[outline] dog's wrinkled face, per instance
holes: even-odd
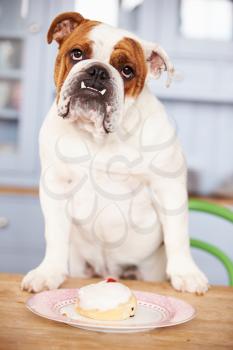
[[[121,114],[121,110],[123,103],[123,85],[119,76],[110,65],[103,64],[94,59],[87,59],[75,65],[70,71],[61,88],[58,104],[58,114],[64,118],[68,118],[79,123],[80,128],[87,130],[98,135],[102,135],[113,131],[117,117]]]
[[[122,119],[125,108],[135,101],[143,89],[148,72],[158,77],[163,70],[168,70],[169,80],[174,70],[166,54],[158,45],[141,42],[131,34],[122,30],[114,28],[99,22],[85,19],[78,13],[71,12],[62,14],[55,18],[50,27],[48,34],[48,43],[54,39],[59,43],[59,49],[55,66],[55,82],[57,90],[58,115],[78,123],[81,128],[97,135],[104,135],[115,130]]]

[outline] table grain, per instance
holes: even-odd
[[[180,298],[192,304],[197,309],[197,314],[196,318],[187,323],[167,328],[162,328],[146,332],[127,334],[120,334],[102,333],[87,331],[51,321],[37,316],[32,313],[25,307],[25,303],[30,294],[20,290],[21,275],[0,274],[0,350],[6,350],[31,349],[35,350],[80,349],[124,350],[149,349],[166,349],[173,350],[206,349],[210,350],[233,349],[233,287],[217,286],[211,287],[207,294],[203,296],[199,296],[186,293],[175,292],[167,282],[161,283],[134,281],[124,281],[124,283],[133,289],[153,292]],[[97,280],[74,279],[70,278],[64,283],[62,287],[69,288],[79,287]]]

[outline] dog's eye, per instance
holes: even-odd
[[[80,61],[82,60],[84,55],[82,50],[78,49],[75,49],[71,51],[70,55],[73,61]]]
[[[135,74],[134,69],[129,66],[126,65],[126,67],[125,65],[121,71],[122,76],[126,79],[128,80],[133,78]]]

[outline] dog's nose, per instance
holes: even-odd
[[[94,65],[87,69],[87,73],[92,77],[97,80],[102,80],[100,81],[108,80],[110,77],[108,71],[103,67],[99,65]]]

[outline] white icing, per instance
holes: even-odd
[[[116,282],[108,282],[103,281],[98,283],[85,286],[79,289],[78,297],[79,299],[79,306],[84,309],[97,309],[103,311],[116,308],[120,304],[128,302],[132,294],[131,290],[127,287],[120,283]]]

